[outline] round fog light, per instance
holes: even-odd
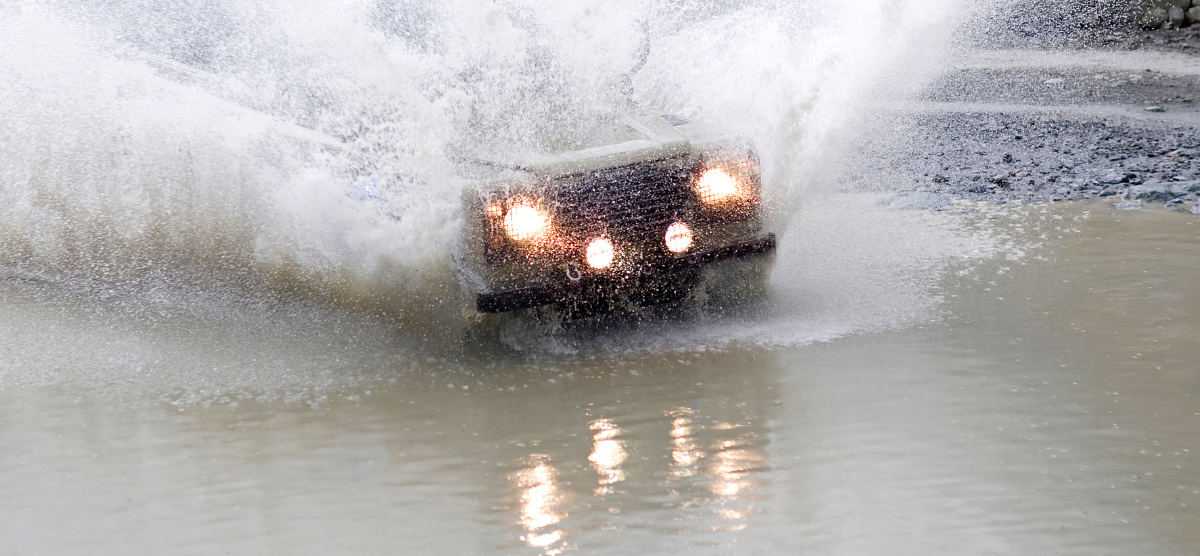
[[[604,238],[597,238],[590,242],[586,249],[586,258],[588,265],[595,269],[600,269],[608,267],[613,262],[615,255],[614,246],[610,241]]]
[[[693,234],[689,227],[682,222],[677,222],[669,226],[665,234],[664,240],[667,247],[671,252],[678,253],[682,253],[688,250],[693,243]]]

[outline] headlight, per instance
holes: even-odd
[[[525,201],[515,201],[509,208],[503,219],[503,229],[510,238],[517,241],[524,241],[536,239],[545,235],[549,228],[549,214]]]
[[[740,189],[737,179],[723,168],[711,168],[702,173],[695,181],[694,187],[701,201],[707,204],[716,204],[740,196]]]

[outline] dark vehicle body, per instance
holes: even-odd
[[[464,243],[460,264],[479,313],[497,313],[553,304],[583,313],[602,312],[618,304],[651,305],[684,297],[695,287],[702,268],[723,260],[753,258],[768,262],[775,249],[775,234],[764,232],[760,169],[757,155],[746,141],[728,139],[677,117],[621,117],[619,141],[553,155],[535,155],[507,165],[476,160],[465,163],[477,180],[464,191]],[[747,281],[762,280],[763,276],[746,276]]]

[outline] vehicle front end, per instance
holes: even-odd
[[[775,251],[775,234],[764,233],[761,179],[758,156],[745,144],[720,144],[696,147],[684,141],[623,152],[556,160],[544,165],[521,168],[469,191],[464,200],[468,260],[477,285],[476,310],[493,314],[549,304],[597,308],[618,299],[646,305],[677,299],[690,292],[702,267],[722,260],[766,255]]]

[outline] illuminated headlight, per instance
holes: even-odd
[[[524,241],[536,239],[545,235],[549,228],[550,220],[549,215],[544,211],[525,201],[517,201],[511,205],[503,219],[503,229],[510,238],[517,241]]]
[[[595,269],[602,269],[611,265],[615,257],[615,252],[613,244],[607,239],[603,238],[597,238],[590,242],[587,247],[585,252],[587,264]]]
[[[692,232],[688,226],[682,222],[677,222],[668,227],[664,237],[664,241],[667,247],[671,252],[678,253],[686,252],[692,245],[694,240]]]
[[[695,181],[693,186],[701,201],[706,204],[718,204],[743,196],[742,189],[737,178],[727,170],[720,168],[710,168],[702,173]]]

